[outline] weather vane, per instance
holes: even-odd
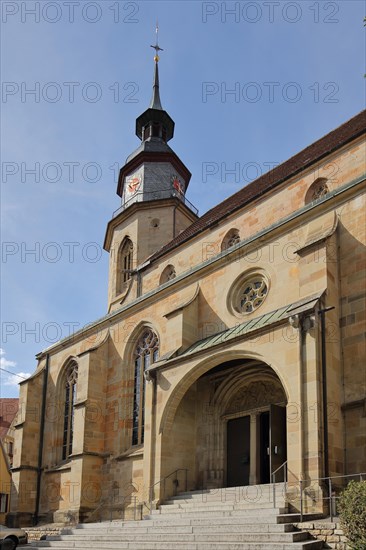
[[[159,61],[159,57],[158,53],[159,51],[163,51],[163,49],[159,47],[158,42],[158,37],[159,29],[158,22],[157,20],[156,27],[156,43],[155,45],[151,45],[151,47],[155,49],[156,53],[154,57],[154,61],[157,62]]]

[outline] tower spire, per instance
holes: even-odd
[[[156,26],[156,44],[151,46],[155,51],[154,61],[155,63],[154,75],[153,86],[153,93],[149,108],[163,110],[161,103],[159,89],[159,74],[158,69],[159,55],[159,51],[164,51],[160,47],[158,43],[158,39],[159,27],[157,21]]]
[[[155,66],[154,68],[153,93],[151,101],[147,110],[142,113],[136,120],[136,135],[140,138],[142,142],[155,142],[166,143],[174,136],[174,122],[167,112],[163,109],[160,98],[159,87],[159,72],[158,68],[159,56],[159,52],[163,51],[159,44],[159,27],[157,22],[156,27],[156,40],[155,45],[150,46],[155,50],[154,61]]]

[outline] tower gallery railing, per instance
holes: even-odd
[[[165,189],[154,192],[137,192],[127,201],[115,211],[114,210],[112,218],[116,217],[127,208],[136,202],[141,202],[146,201],[163,199],[172,198],[177,198],[191,210],[194,214],[198,215],[198,209],[182,194],[174,190]]]

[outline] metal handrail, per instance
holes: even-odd
[[[154,488],[159,484],[163,483],[163,494],[162,499],[160,495],[160,500],[163,500],[165,497],[166,484],[166,480],[170,478],[171,476],[176,475],[177,477],[178,472],[182,471],[185,472],[185,491],[187,491],[188,483],[188,469],[186,468],[179,468],[177,469],[166,476],[162,478],[152,485],[150,486],[149,491],[149,495],[150,513],[152,509],[152,507]],[[173,483],[175,483],[175,489],[176,491],[179,484],[179,483],[178,479],[176,478]]]
[[[361,482],[365,478],[366,480],[366,471],[361,473],[340,475],[320,478],[316,478],[309,480],[312,482],[323,482],[327,486],[328,492],[328,496],[321,499],[324,500],[329,500],[329,511],[331,523],[336,514],[336,510],[334,504],[339,497],[333,495],[333,487],[332,480],[338,479],[355,478],[359,477]],[[305,490],[304,487],[304,480],[300,480],[300,521],[304,520],[303,519],[303,498]]]
[[[141,202],[145,200],[155,200],[164,199],[172,197],[176,197],[182,202],[193,212],[198,216],[198,209],[182,194],[174,190],[168,189],[162,189],[155,192],[137,192],[127,201],[116,210],[113,213],[112,218],[114,218],[132,204],[136,202]],[[141,197],[140,199],[137,197]]]
[[[273,487],[273,506],[275,509],[276,505],[276,492],[275,479],[276,473],[282,469],[284,474],[285,491],[286,493],[287,487],[287,460],[281,464],[276,470],[272,472],[271,477],[271,479]]]
[[[273,471],[271,475],[273,479],[275,478],[275,474],[286,465],[288,461],[287,460],[282,464],[274,471]]]
[[[92,511],[88,518],[88,522],[90,522],[90,519],[102,508],[110,511],[110,517],[109,521],[112,521],[113,517],[113,510],[119,510],[123,511],[123,518],[124,520],[125,511],[129,504],[133,501],[134,503],[134,520],[143,518],[138,518],[136,517],[138,499],[135,495],[133,498],[130,494],[130,502],[128,503],[124,500],[123,504],[116,505],[108,504],[108,501],[110,504],[113,498],[109,498],[104,499],[100,502],[99,506]],[[100,515],[99,522],[102,522],[102,518]]]

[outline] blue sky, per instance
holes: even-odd
[[[106,313],[107,303],[108,254],[102,248],[106,224],[121,202],[116,193],[117,169],[140,143],[134,134],[135,118],[147,108],[150,99],[153,70],[153,51],[149,46],[155,41],[155,21],[159,20],[161,46],[160,79],[162,104],[176,122],[175,138],[169,143],[193,174],[187,196],[201,214],[274,165],[285,160],[365,108],[364,60],[365,32],[363,25],[364,1],[245,1],[241,2],[155,1],[7,1],[2,1],[1,195],[2,235],[1,367],[25,377],[36,369],[35,353]],[[1,397],[18,396],[17,378],[1,370]]]

